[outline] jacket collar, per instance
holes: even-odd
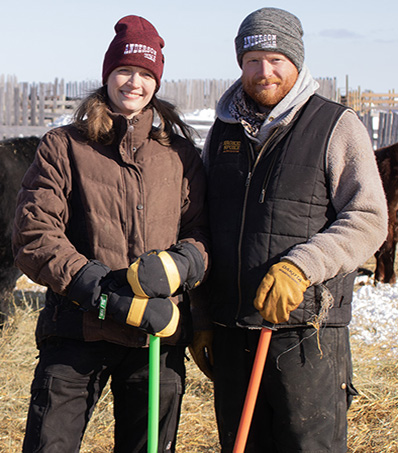
[[[152,128],[153,119],[154,115],[151,107],[144,110],[139,114],[131,119],[127,119],[124,115],[111,112],[110,113],[113,123],[119,147],[131,146],[138,149],[148,137]]]

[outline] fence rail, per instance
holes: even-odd
[[[159,91],[159,97],[169,101],[176,105],[182,111],[189,111],[209,108],[214,109],[221,95],[233,84],[234,80],[198,79],[193,79],[189,80],[163,81]]]
[[[369,111],[374,109],[391,111],[398,110],[398,93],[395,93],[393,89],[387,93],[362,92],[359,88],[358,90],[350,91],[348,94],[347,104],[355,110],[363,114]]]
[[[78,104],[88,93],[101,85],[99,81],[66,82],[62,79],[57,79],[52,83],[36,83],[18,82],[15,76],[8,76],[0,75],[0,139],[22,135],[42,135],[58,117],[72,115]],[[361,94],[361,90],[351,91],[342,99],[336,85],[336,78],[318,78],[319,88],[317,92],[323,96],[338,102],[342,102],[356,110],[366,126],[376,148],[398,141],[398,111],[398,94],[392,91],[386,94],[381,94],[365,92]],[[177,105],[180,111],[185,112],[206,109],[214,109],[220,97],[235,80],[194,79],[192,80],[162,81],[159,96]]]
[[[65,83],[63,79],[57,79],[52,83],[34,83],[30,84],[26,82],[19,83],[15,77],[2,75],[0,79],[0,126],[45,126],[52,122],[58,117],[65,114],[72,114],[81,99],[100,85],[100,81],[72,82]],[[215,108],[216,104],[223,93],[235,80],[194,79],[191,80],[163,81],[159,92],[159,96],[177,105],[180,110],[184,112],[198,109]],[[321,87],[319,91],[325,96],[335,100],[336,94],[335,79],[319,79]]]
[[[30,84],[26,82],[18,83],[15,77],[9,77],[0,76],[0,126],[45,126],[56,118],[66,113],[72,113],[76,107],[78,101],[78,97],[98,86],[99,82],[82,82],[78,84],[72,83],[65,84],[63,79],[59,80],[57,79],[52,83],[34,83]]]

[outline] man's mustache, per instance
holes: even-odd
[[[265,85],[276,84],[280,84],[281,82],[282,81],[278,78],[272,77],[274,78],[270,78],[264,79],[265,78],[254,80],[254,84],[257,85]]]

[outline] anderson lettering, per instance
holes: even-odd
[[[260,44],[262,48],[276,48],[277,44],[277,36],[274,34],[261,34],[257,35],[253,35],[244,37],[243,48],[246,49],[257,45]]]

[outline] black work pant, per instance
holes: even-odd
[[[347,410],[356,391],[352,385],[352,367],[348,332],[348,328],[335,328],[330,327],[321,329],[319,336],[319,346],[316,331],[312,328],[282,329],[273,333],[247,443],[246,452],[255,453],[321,453],[325,452],[341,453],[346,452],[347,432]],[[215,406],[221,444],[223,453],[232,452],[249,381],[259,336],[259,330],[217,327],[215,332],[214,349]]]
[[[32,391],[23,450],[27,453],[41,452],[50,453],[78,453],[85,429],[103,389],[110,377],[114,403],[115,431],[115,453],[147,452],[149,348],[130,348],[102,341],[98,342],[85,342],[74,340],[57,338],[46,342],[40,350],[40,356],[32,386]],[[160,371],[159,452],[174,452],[182,396],[185,382],[184,347],[178,346],[161,346]]]

